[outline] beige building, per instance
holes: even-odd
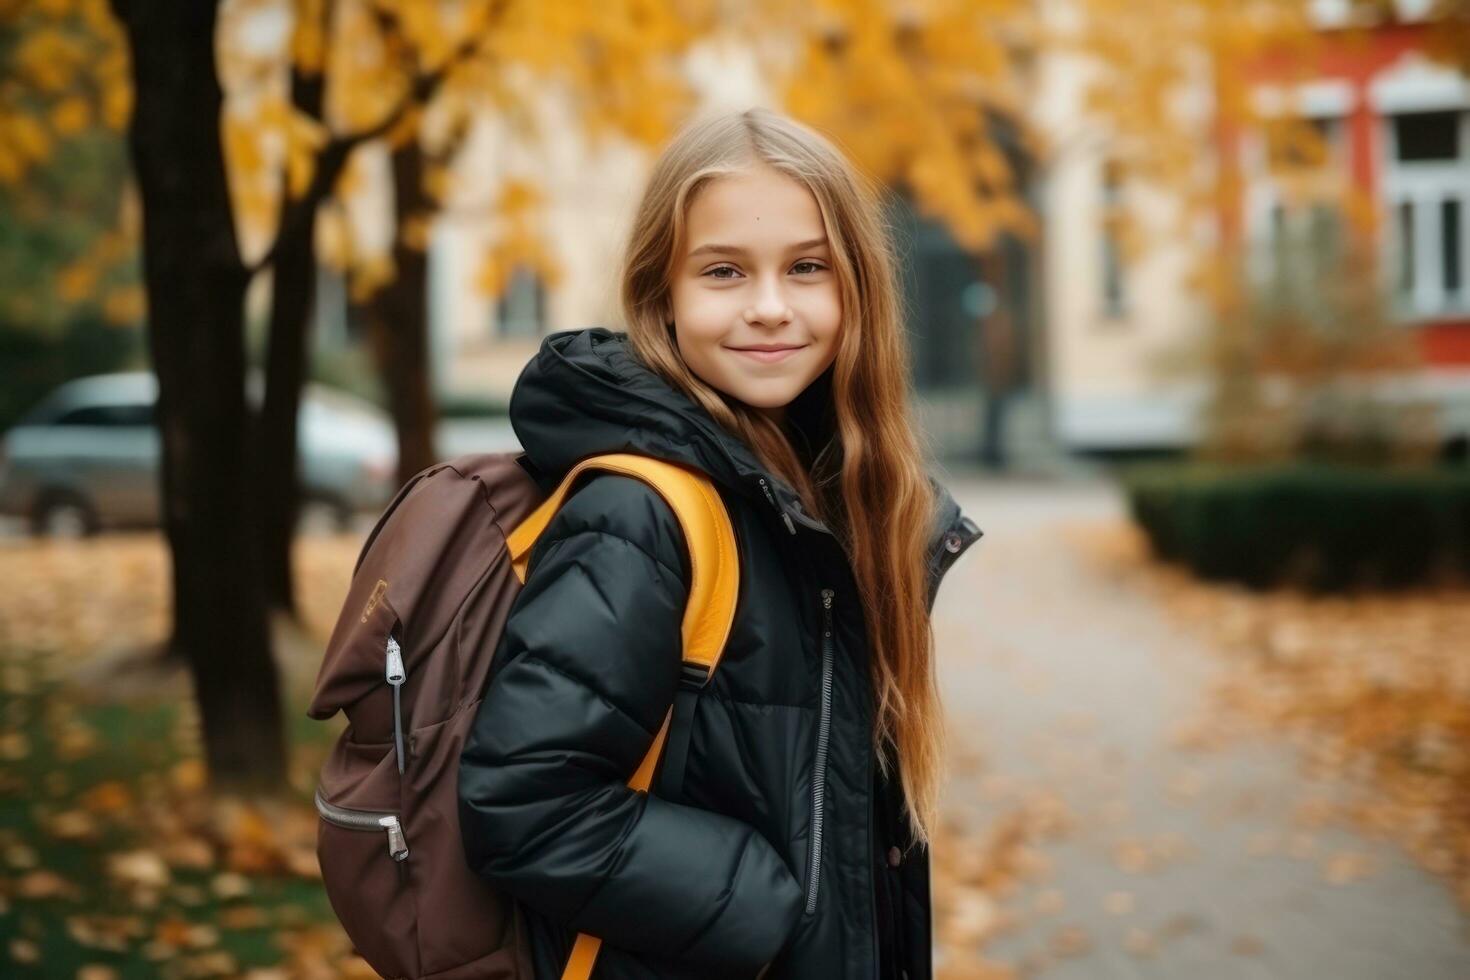
[[[500,178],[528,175],[540,183],[546,203],[542,233],[562,269],[562,279],[553,287],[528,274],[518,275],[502,297],[492,298],[476,285],[479,264],[495,232],[481,211],[467,205],[460,217],[452,205],[434,228],[431,247],[430,327],[437,389],[447,394],[508,398],[519,372],[548,332],[617,323],[617,276],[628,227],[654,153],[624,142],[595,147],[587,143],[565,100],[549,90],[535,110],[545,142],[532,146],[505,133],[503,124],[489,115],[481,120],[459,162],[460,186],[466,202],[490,199]],[[736,48],[710,44],[691,54],[686,69],[706,108],[762,104],[767,98],[749,58]]]
[[[1125,262],[1106,219],[1117,208],[1137,219],[1145,237],[1167,227],[1177,201],[1158,188],[1118,179],[1110,151],[1117,137],[1086,116],[1082,101],[1091,66],[1073,54],[1049,53],[1041,57],[1033,119],[1050,141],[1052,151],[1039,175],[1037,197],[1044,224],[1043,293],[1047,394],[1054,437],[1069,450],[1120,450],[1187,446],[1197,435],[1196,411],[1206,391],[1202,374],[1176,370],[1173,355],[1199,335],[1209,313],[1186,277],[1196,259],[1221,246],[1218,215],[1208,215]],[[1362,189],[1380,213],[1385,296],[1391,296],[1395,317],[1419,342],[1425,365],[1393,390],[1437,403],[1445,439],[1470,433],[1470,248],[1466,248],[1465,215],[1470,208],[1470,78],[1426,59],[1414,4],[1401,3],[1403,20],[1369,32],[1367,44],[1341,33],[1349,9],[1342,2],[1318,2],[1311,8],[1328,53],[1319,76],[1284,85],[1236,65],[1253,82],[1248,93],[1262,119],[1287,113],[1314,123],[1329,150],[1320,179]],[[1331,207],[1288,208],[1286,190],[1268,174],[1265,139],[1255,127],[1222,144],[1212,128],[1211,89],[1202,64],[1199,80],[1177,92],[1175,118],[1159,122],[1195,134],[1205,172],[1231,153],[1243,179],[1239,221],[1250,271],[1259,283],[1282,267],[1285,243],[1310,233],[1331,242],[1339,233]],[[1043,8],[1058,29],[1067,29],[1068,0],[1050,0]]]

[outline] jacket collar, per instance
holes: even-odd
[[[694,466],[724,487],[773,507],[793,535],[798,524],[826,534],[830,529],[805,511],[798,495],[788,484],[765,468],[746,444],[719,424],[704,409],[634,358],[625,332],[599,327],[550,333],[517,379],[509,405],[510,424],[548,493],[577,461],[595,453],[630,452]],[[960,511],[947,490],[931,478],[941,501],[928,549],[931,563],[944,561],[946,553],[955,556],[978,535],[961,526]]]

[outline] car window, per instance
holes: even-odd
[[[153,406],[146,404],[105,404],[83,406],[67,411],[55,420],[53,424],[65,426],[136,427],[154,425]]]

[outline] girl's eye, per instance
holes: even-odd
[[[737,271],[733,266],[723,265],[712,268],[703,275],[718,279],[727,279],[733,277],[721,275],[717,275],[717,273],[728,271],[733,273]],[[807,266],[811,268],[810,272],[798,274],[813,274],[817,272],[824,271],[825,267],[818,263],[809,260],[797,263],[792,269],[797,269],[803,266]]]

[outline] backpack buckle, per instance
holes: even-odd
[[[679,682],[679,687],[689,690],[699,690],[707,683],[710,675],[710,669],[706,665],[690,661],[682,661],[681,666],[681,672]]]

